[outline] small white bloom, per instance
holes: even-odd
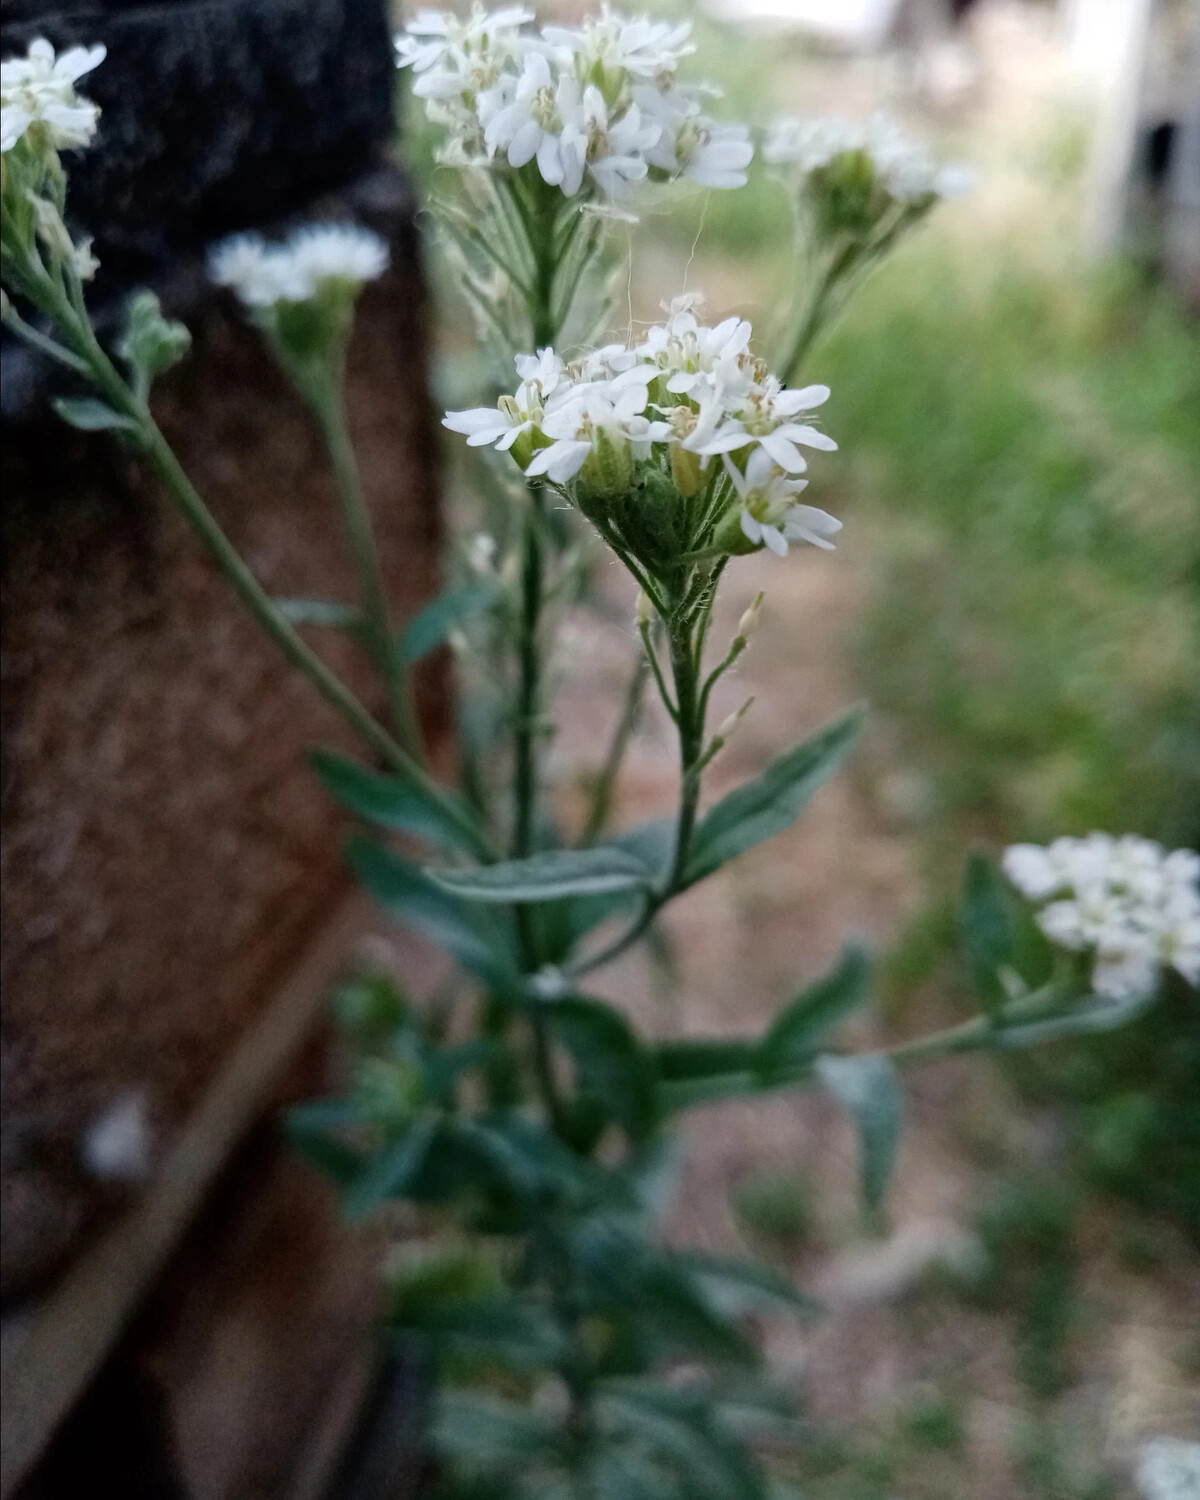
[[[209,253],[209,275],[215,284],[230,288],[247,307],[264,308],[280,302],[306,302],[331,282],[345,282],[356,288],[382,274],[388,264],[387,244],[372,232],[350,224],[306,225],[281,244],[269,245],[256,233],[237,234],[216,245]]]
[[[1200,1443],[1167,1437],[1157,1437],[1144,1442],[1139,1451],[1135,1473],[1135,1480],[1143,1500],[1200,1500]]]
[[[57,57],[51,43],[40,37],[31,43],[25,57],[10,58],[0,64],[0,151],[8,153],[33,125],[44,127],[51,146],[57,150],[87,146],[96,132],[100,108],[74,90],[77,80],[98,66],[107,54],[104,45],[71,48]]]
[[[386,271],[389,259],[386,243],[372,231],[350,224],[312,224],[297,230],[286,243],[285,248],[291,257],[293,272],[298,282],[310,288],[309,296],[325,282],[333,280],[349,282],[358,285],[376,279]]]
[[[696,50],[690,39],[690,25],[686,22],[674,23],[654,21],[648,18],[629,20],[614,12],[606,5],[599,16],[590,18],[579,28],[548,26],[543,31],[544,42],[578,59],[579,72],[587,77],[594,68],[610,74],[624,72],[637,79],[654,79],[671,76],[683,57]]]
[[[754,543],[764,545],[778,556],[786,556],[790,541],[807,541],[823,549],[832,550],[833,545],[827,538],[841,530],[841,522],[816,507],[794,504],[794,496],[807,487],[807,481],[793,479],[760,447],[749,455],[744,474],[727,456],[723,457],[724,468],[742,504],[740,523],[743,533]]]

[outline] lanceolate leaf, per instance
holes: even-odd
[[[894,1160],[902,1114],[902,1095],[897,1072],[891,1060],[880,1054],[862,1054],[854,1056],[825,1055],[817,1059],[816,1070],[821,1080],[852,1117],[858,1131],[860,1146],[860,1174],[863,1198],[869,1208],[877,1209],[882,1203]]]
[[[470,869],[429,870],[430,877],[445,889],[472,901],[495,903],[539,902],[649,888],[653,875],[636,856],[612,846],[601,845],[586,849],[550,851],[523,859]]]
[[[758,1068],[766,1081],[811,1059],[821,1047],[828,1033],[857,1009],[866,999],[870,973],[868,956],[860,946],[849,945],[835,968],[808,988],[777,1015],[758,1049]]]
[[[429,796],[419,782],[397,775],[378,772],[336,752],[316,749],[309,758],[319,778],[334,797],[356,815],[377,826],[413,834],[445,850],[458,850],[481,858],[486,852],[480,835],[472,833],[472,813],[448,791],[442,801]],[[451,807],[460,809],[460,817],[454,816]]]
[[[496,596],[497,588],[495,584],[482,581],[463,585],[446,591],[428,604],[411,620],[403,634],[400,649],[404,659],[409,665],[419,661],[443,642],[452,628],[471,614],[482,608]]]
[[[469,905],[433,881],[424,871],[369,839],[358,837],[351,839],[347,848],[350,862],[370,893],[399,921],[449,952],[461,965],[501,994],[517,995],[523,992],[521,977],[514,955],[510,932],[500,918]]]
[[[684,883],[690,886],[732,859],[790,827],[814,792],[832,775],[847,755],[861,727],[863,713],[857,708],[828,726],[811,739],[777,757],[760,776],[734,790],[716,804],[700,822],[694,835]]]
[[[138,425],[133,419],[117,412],[99,399],[84,397],[80,398],[57,398],[52,402],[56,412],[67,424],[84,431],[97,431],[110,430],[135,435],[139,430]]]
[[[599,1000],[572,996],[544,1005],[545,1015],[574,1062],[578,1092],[602,1105],[605,1115],[618,1122],[633,1140],[644,1138],[654,1126],[656,1113],[653,1063],[626,1018],[613,1007]]]
[[[387,1144],[373,1159],[359,1178],[346,1192],[343,1203],[344,1210],[348,1217],[358,1218],[369,1214],[389,1198],[403,1197],[407,1188],[417,1177],[436,1132],[436,1125],[431,1119],[416,1119],[400,1138]]]
[[[715,1291],[720,1299],[728,1299],[734,1308],[782,1304],[797,1312],[810,1315],[817,1311],[817,1305],[774,1268],[738,1257],[718,1255],[700,1251],[679,1251],[674,1258],[685,1270]]]
[[[996,1020],[1006,998],[1000,975],[1002,966],[1013,964],[1015,945],[1012,895],[999,870],[985,853],[974,849],[968,856],[964,872],[959,917],[961,934],[975,993],[986,1011]]]

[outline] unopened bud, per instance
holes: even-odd
[[[703,465],[700,456],[684,448],[678,442],[671,445],[671,469],[673,482],[678,493],[685,498],[690,498],[697,494],[703,483]]]
[[[75,247],[63,220],[56,206],[40,196],[32,195],[36,232],[38,236],[54,255],[61,258],[70,258],[74,255]]]
[[[592,448],[580,472],[580,478],[596,497],[614,498],[627,494],[633,483],[632,458],[629,441],[619,432],[615,433],[604,427],[597,427],[594,432]]]
[[[639,590],[635,607],[636,615],[636,622],[639,627],[647,627],[653,622],[654,616],[653,605],[644,590]]]
[[[726,717],[718,727],[711,743],[710,754],[715,754],[724,746],[731,735],[754,701],[753,696],[746,700],[740,708]]]
[[[740,618],[733,645],[739,649],[744,649],[752,636],[763,600],[764,594],[760,591]]]

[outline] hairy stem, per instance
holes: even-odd
[[[343,374],[339,368],[314,394],[312,404],[331,460],[344,526],[354,559],[363,617],[371,654],[386,685],[392,718],[402,745],[417,761],[424,761],[424,746],[413,699],[411,677],[402,663],[390,621],[386,589],[372,525],[349,432],[345,406]]]

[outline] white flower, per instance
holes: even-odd
[[[805,466],[796,444],[828,449],[837,446],[821,432],[795,419],[829,397],[827,386],[787,390],[749,350],[750,323],[732,316],[712,328],[698,321],[703,298],[694,292],[669,303],[667,319],[636,344],[613,343],[585,352],[566,365],[551,348],[517,358],[518,390],[493,407],[447,413],[444,425],[466,436],[469,445],[509,449],[526,433],[531,439],[514,452],[526,475],[566,487],[583,471],[589,487],[577,497],[603,533],[606,523],[592,507],[623,488],[643,493],[650,506],[662,503],[664,481],[685,502],[703,493],[703,501],[677,538],[682,553],[709,556],[747,551],[737,533],[782,555],[794,541],[829,549],[842,524],[823,510],[795,503],[808,482],[795,476]],[[617,523],[661,566],[662,556],[635,523]]]
[[[786,556],[790,541],[806,541],[823,549],[832,550],[834,544],[827,539],[841,529],[841,522],[816,507],[793,504],[793,497],[807,487],[807,481],[791,478],[759,447],[750,454],[744,474],[726,455],[723,459],[724,468],[742,504],[740,523],[742,531],[751,542],[764,545],[778,556]]]
[[[579,395],[548,412],[542,424],[542,432],[553,441],[536,452],[525,472],[528,477],[545,476],[555,483],[564,484],[577,475],[591,452],[598,430],[605,429],[611,436],[629,441],[635,457],[648,456],[650,424],[643,415],[648,399],[648,387],[631,382],[621,386],[597,384],[583,388]]]
[[[544,42],[577,58],[580,72],[586,76],[595,68],[608,73],[625,72],[640,80],[671,76],[683,57],[696,50],[690,39],[690,26],[688,22],[671,23],[642,18],[630,20],[609,9],[606,4],[599,16],[590,18],[579,28],[548,26],[543,31]]]
[[[477,4],[466,22],[447,12],[421,10],[394,39],[397,67],[411,66],[415,73],[423,73],[443,63],[449,55],[468,56],[485,52],[489,46],[515,48],[518,29],[534,18],[533,12],[520,5],[509,6],[488,14]]]
[[[528,54],[511,102],[492,111],[483,135],[489,154],[502,149],[510,166],[518,169],[536,157],[539,173],[550,186],[561,186],[566,197],[574,196],[582,185],[583,159],[579,151],[563,152],[562,138],[567,120],[575,118],[580,102],[578,86],[570,72],[554,80],[547,57],[537,52]]]
[[[1040,909],[1036,921],[1052,942],[1068,951],[1093,955],[1092,984],[1095,993],[1117,999],[1139,998],[1153,994],[1161,967],[1172,967],[1191,984],[1200,986],[1200,856],[1189,850],[1166,851],[1155,841],[1131,835],[1115,838],[1102,832],[1079,838],[1058,838],[1045,848],[1027,844],[1012,846],[1004,855],[1003,866],[1012,883]]]
[[[1041,901],[1061,890],[1067,881],[1066,873],[1052,860],[1048,851],[1040,846],[1028,844],[1010,846],[1003,856],[1002,865],[1004,872],[1021,893],[1033,901]]]
[[[1200,1443],[1167,1437],[1152,1438],[1141,1445],[1136,1466],[1135,1478],[1142,1500],[1200,1500]]]
[[[665,91],[649,86],[641,86],[633,90],[633,97],[647,118],[655,120],[661,127],[660,137],[648,154],[650,165],[673,176],[683,175],[705,187],[728,189],[744,186],[747,180],[746,170],[753,156],[753,147],[746,126],[718,123],[701,110],[698,102],[690,91],[674,88]]]
[[[236,234],[215,246],[209,253],[209,275],[215,284],[230,288],[247,307],[266,308],[281,302],[305,302],[330,283],[346,283],[356,288],[382,274],[389,264],[386,243],[372,232],[352,225],[329,224],[304,226],[282,244],[268,245],[258,233]]]
[[[657,142],[662,128],[652,122],[643,124],[639,107],[632,103],[624,113],[612,118],[601,91],[593,84],[584,89],[582,101],[566,124],[561,138],[560,149],[567,179],[573,181],[575,172],[585,169],[607,198],[627,197],[632,183],[646,176],[649,168],[643,154]]]
[[[76,81],[102,63],[107,52],[103,45],[71,48],[58,57],[49,42],[41,38],[32,41],[25,57],[11,58],[0,64],[0,151],[8,153],[32,126],[44,126],[50,145],[57,150],[86,146],[95,134],[100,108],[74,90]]]
[[[372,231],[351,224],[316,224],[302,227],[289,238],[285,247],[291,258],[293,271],[298,281],[316,291],[323,282],[335,280],[361,285],[382,275],[387,269],[389,258],[386,243]]]
[[[768,132],[763,151],[764,159],[773,164],[794,169],[804,179],[849,153],[862,152],[870,158],[878,180],[897,203],[920,203],[932,198],[946,198],[960,195],[970,187],[970,173],[962,167],[940,167],[925,146],[908,138],[890,118],[879,112],[866,120],[829,117],[807,120],[784,118],[774,121]]]
[[[789,474],[804,473],[808,465],[797,445],[836,452],[837,443],[815,427],[791,419],[824,403],[829,397],[829,388],[820,384],[790,391],[775,377],[765,373],[762,379],[751,378],[742,390],[738,388],[746,371],[743,365],[722,368],[711,400],[701,399],[699,423],[683,446],[705,457],[759,445],[779,467]],[[732,399],[725,391],[723,379],[733,384]]]

